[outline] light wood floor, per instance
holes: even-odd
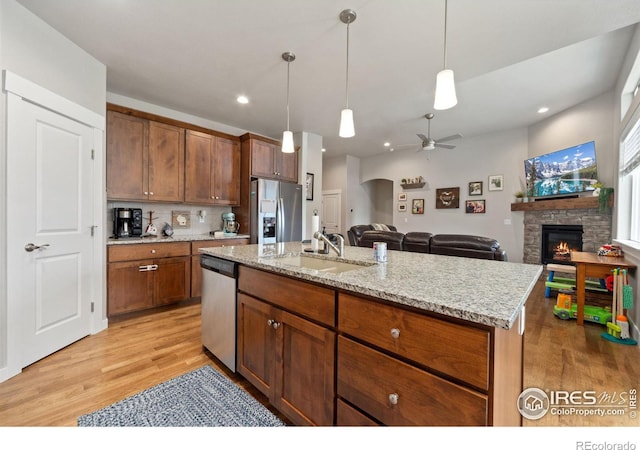
[[[200,340],[200,304],[193,304],[159,312],[130,317],[125,320],[111,320],[108,330],[83,339],[24,369],[22,373],[0,384],[0,426],[76,426],[78,416],[94,411],[133,394],[209,363],[222,371],[264,403],[264,397],[243,380],[222,367],[202,348]],[[528,303],[525,348],[525,387],[538,387],[544,390],[590,390],[613,393],[640,388],[640,347],[616,344],[601,339],[602,326],[587,323],[584,327],[578,327],[575,322],[556,319],[551,312],[554,300],[544,298],[544,284],[539,282]],[[628,415],[617,417],[552,416],[548,414],[539,421],[524,420],[524,426],[621,426],[640,425],[638,418],[631,420]]]

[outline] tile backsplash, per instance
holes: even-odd
[[[231,207],[216,207],[196,205],[161,203],[148,203],[113,201],[107,201],[107,229],[109,236],[113,236],[113,208],[141,208],[143,217],[143,231],[149,223],[149,211],[153,212],[153,222],[160,233],[166,222],[172,226],[173,212],[178,211],[189,215],[189,226],[186,228],[174,227],[174,235],[186,235],[207,234],[211,231],[221,230],[222,226],[222,214],[226,212],[231,212]],[[204,223],[200,223],[200,214],[201,210],[205,212]]]

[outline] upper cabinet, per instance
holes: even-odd
[[[259,178],[264,178],[273,179],[298,183],[298,157],[297,152],[293,153],[282,153],[280,147],[280,143],[258,136],[250,134],[246,134],[241,137],[243,155],[249,166],[249,176]]]
[[[202,132],[187,129],[186,134],[185,165],[185,202],[189,203],[213,205],[225,205],[234,206],[240,204],[240,142]]]
[[[115,200],[142,200],[176,202],[184,202],[184,128],[174,126],[109,110],[107,116],[107,198]]]

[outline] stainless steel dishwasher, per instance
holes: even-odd
[[[234,262],[208,255],[201,255],[202,281],[201,313],[202,343],[209,351],[235,373],[236,369],[236,296],[238,264]]]

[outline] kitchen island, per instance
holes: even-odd
[[[407,252],[389,251],[387,263],[375,263],[371,248],[346,247],[344,256],[308,254],[301,243],[200,248],[200,252],[238,262],[238,371],[267,396],[273,404],[296,424],[311,425],[521,425],[516,403],[522,388],[524,305],[542,271],[542,266]]]

